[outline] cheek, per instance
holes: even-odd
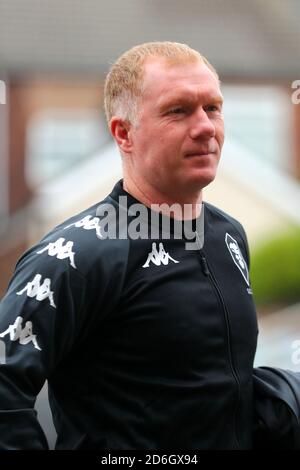
[[[216,124],[216,138],[221,148],[224,142],[225,133],[224,129],[224,125],[223,121]]]
[[[170,159],[175,157],[176,151],[178,147],[178,139],[176,139],[176,135],[172,132],[168,131],[169,132],[161,132],[158,134],[153,134],[150,145],[150,151],[153,156],[156,160],[162,161],[163,159],[166,161]]]
[[[138,159],[140,159],[139,164],[150,171],[154,170],[155,172],[159,172],[167,168],[172,168],[178,164],[178,160],[177,156],[180,155],[181,147],[186,134],[178,129],[169,125],[164,127],[160,126],[143,126],[143,133],[140,133],[137,140],[138,146],[135,147]],[[151,132],[148,131],[151,127]]]

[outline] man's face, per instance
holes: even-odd
[[[184,194],[200,190],[211,182],[215,177],[224,139],[224,125],[222,113],[222,97],[217,79],[209,68],[201,62],[171,65],[161,58],[154,58],[146,62],[144,76],[144,92],[139,102],[138,109],[139,113],[137,126],[131,129],[132,146],[131,157],[131,176],[146,186],[154,188],[163,194],[176,198],[180,191]]]

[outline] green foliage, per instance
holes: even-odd
[[[287,302],[288,303],[300,300],[300,230],[294,230],[290,232],[279,236],[266,242],[254,251],[251,258],[251,276],[252,286],[256,303],[258,304]]]

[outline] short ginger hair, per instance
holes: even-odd
[[[136,124],[138,112],[138,99],[142,96],[143,90],[143,84],[144,64],[147,59],[155,57],[164,58],[170,65],[195,62],[198,61],[203,62],[213,73],[219,80],[218,75],[214,67],[210,64],[206,58],[197,51],[189,47],[188,45],[175,42],[163,41],[165,42],[150,42],[138,45],[123,53],[112,66],[105,80],[104,93],[104,104],[106,117],[108,124],[113,116],[117,115],[123,119]]]

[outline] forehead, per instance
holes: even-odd
[[[168,63],[164,58],[151,58],[144,64],[143,91],[143,97],[145,100],[150,99],[163,100],[172,96],[191,94],[210,95],[215,98],[222,97],[220,89],[219,82],[217,78],[204,62],[200,61],[184,63]]]

